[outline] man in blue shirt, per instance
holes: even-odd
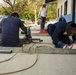
[[[74,27],[76,27],[76,24],[75,24],[71,22],[68,23],[63,21],[59,21],[61,22],[57,22],[53,24],[49,24],[47,28],[47,30],[53,41],[53,43],[55,46],[56,47],[63,48],[67,48],[69,44],[70,45],[72,43],[69,37],[69,35],[73,37],[72,38],[73,42],[76,42],[76,34],[74,30],[73,32],[74,28],[73,30],[71,29],[72,31],[71,33],[69,30],[69,29]],[[68,26],[70,25],[70,28]],[[68,33],[69,31],[70,33]],[[66,29],[67,29],[67,30],[66,31]]]
[[[49,24],[47,30],[53,41],[53,43],[56,47],[65,48],[69,45],[71,44],[70,38],[69,37],[66,32],[66,28],[68,23],[64,22],[60,21],[62,22],[58,22],[54,24]],[[75,40],[76,42],[76,35],[74,35],[72,37],[74,42]]]
[[[12,13],[11,16],[3,19],[0,24],[0,29],[1,27],[2,32],[1,45],[3,46],[10,47],[14,47],[18,46],[20,41],[19,40],[19,28],[20,28],[25,31],[28,29],[23,25],[23,24],[21,20],[19,18],[19,14],[15,12],[16,13]]]

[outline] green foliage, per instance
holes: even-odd
[[[3,14],[3,10],[4,11],[0,5],[0,15]]]
[[[21,18],[34,21],[34,13],[28,10],[26,10],[25,13],[24,11],[22,15],[21,13]]]
[[[57,1],[55,1],[53,2],[47,3],[48,11],[48,13],[47,20],[52,19],[56,19],[57,15]]]
[[[13,12],[18,12],[20,14],[20,18],[23,18],[23,19],[31,19],[33,21],[35,20],[35,10],[36,10],[36,14],[38,19],[38,13],[39,13],[39,10],[43,3],[44,0],[29,0],[29,3],[28,0],[16,0],[16,3],[13,5],[13,9],[14,11],[11,10],[11,7],[6,7],[6,10],[4,10],[1,7],[0,10],[3,10],[0,12],[2,15],[3,13],[5,14],[8,15],[7,11],[11,13]],[[56,13],[58,12],[56,10],[57,9],[57,1],[51,2],[46,4],[48,9],[48,15],[47,15],[47,20],[49,20],[49,19],[55,19],[57,14]],[[6,10],[8,10],[6,11]]]

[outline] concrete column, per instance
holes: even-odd
[[[75,0],[71,0],[73,1],[70,3],[72,3],[71,8],[72,9],[71,12],[72,13],[71,16],[71,21],[75,22]]]

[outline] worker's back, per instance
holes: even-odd
[[[17,46],[19,43],[19,28],[22,22],[17,18],[12,17],[8,17],[8,18],[3,19],[1,23],[2,27],[2,33],[1,44],[4,46],[11,46],[9,47],[13,46]]]

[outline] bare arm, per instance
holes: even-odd
[[[2,28],[2,26],[0,26],[0,31]]]
[[[21,29],[25,31],[27,31],[27,28],[24,26],[22,26]]]
[[[0,33],[2,33],[2,32],[1,29],[2,31],[2,26],[0,26]]]

